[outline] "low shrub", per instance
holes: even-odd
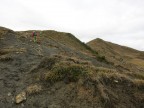
[[[105,56],[101,56],[99,55],[95,58],[99,61],[101,62],[110,63],[106,60]]]
[[[46,73],[45,72],[44,78],[46,81],[55,82],[61,80],[63,80],[67,82],[68,81],[69,82],[73,82],[77,81],[80,77],[86,75],[87,71],[81,66],[77,65],[72,65],[70,66],[63,66],[55,67],[53,70]]]

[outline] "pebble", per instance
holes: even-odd
[[[8,95],[9,96],[13,95],[9,92]]]
[[[113,81],[116,83],[118,83],[118,81],[116,80]]]
[[[26,100],[26,92],[22,92],[16,96],[15,100],[17,104],[21,103],[21,102]]]

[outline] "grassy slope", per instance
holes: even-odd
[[[142,56],[144,53],[140,51],[138,51],[134,49],[123,46],[121,46],[116,44],[110,43],[112,42],[107,42],[101,39],[96,39],[94,40],[93,40],[87,43],[87,45],[91,47],[92,49],[97,51],[101,54],[105,56],[106,56],[106,57],[109,61],[113,61],[112,62],[120,64],[120,63],[125,62],[134,64],[140,67],[143,67],[144,69],[144,58],[143,60]]]
[[[12,30],[2,27],[0,27],[0,38],[4,38],[2,37],[8,32],[14,32]]]

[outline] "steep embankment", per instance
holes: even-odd
[[[30,35],[32,31],[15,32],[11,30],[1,27],[0,30],[0,90],[1,88],[0,97],[0,107],[5,108],[18,108],[22,107],[27,108],[99,108],[117,108],[115,107],[124,108],[140,108],[144,106],[143,102],[144,100],[143,89],[144,91],[144,75],[127,71],[123,68],[120,70],[111,63],[108,62],[89,47],[81,42],[72,35],[68,33],[65,33],[53,31],[41,31],[41,37],[38,38],[38,43],[34,43]]]

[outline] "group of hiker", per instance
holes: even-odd
[[[38,38],[42,37],[41,36],[41,32],[39,32],[33,31],[32,34],[33,41],[37,43],[38,42]]]

